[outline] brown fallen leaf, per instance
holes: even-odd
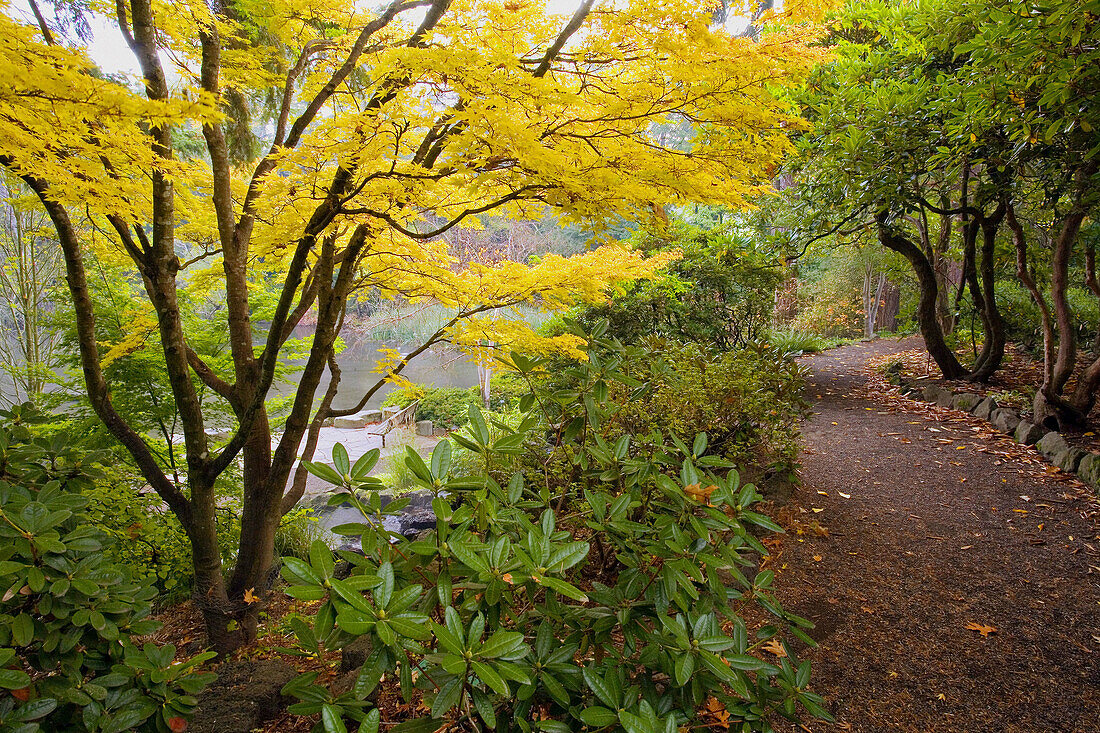
[[[986,625],[971,621],[966,624],[964,628],[980,633],[983,638],[988,638],[990,634],[995,633],[999,630],[995,627]]]
[[[763,649],[778,657],[782,658],[788,656],[781,642],[777,639],[772,639],[762,645]]]

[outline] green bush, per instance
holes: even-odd
[[[583,307],[576,314],[576,319],[589,328],[602,321],[608,321],[608,335],[627,343],[635,343],[648,336],[657,335],[680,341],[695,341],[723,350],[742,347],[764,336],[771,324],[776,289],[782,280],[783,269],[779,260],[733,230],[721,227],[708,230],[675,223],[666,231],[636,235],[633,243],[648,254],[677,249],[682,256],[658,279],[634,283],[605,303]]]
[[[791,354],[802,353],[817,353],[840,344],[844,340],[836,338],[828,338],[805,331],[793,330],[774,330],[768,336],[767,340],[778,352]]]
[[[802,392],[803,367],[790,360],[786,353],[763,344],[733,352],[715,353],[693,343],[681,344],[652,341],[645,347],[627,351],[625,373],[639,382],[657,370],[649,389],[635,395],[629,385],[609,384],[610,399],[622,406],[609,421],[605,437],[613,441],[623,435],[644,436],[675,436],[686,442],[699,432],[709,434],[713,451],[756,477],[775,472],[787,474],[793,471],[799,450],[800,420],[806,407]]]
[[[95,527],[86,512],[88,501],[80,492],[90,489],[96,476],[88,458],[72,441],[33,440],[27,426],[40,418],[21,408],[0,415],[0,586],[6,589],[0,602],[0,687],[14,692],[0,699],[0,730],[30,733],[37,731],[181,731],[195,708],[195,696],[214,676],[194,669],[213,654],[201,654],[184,663],[174,663],[174,646],[139,645],[131,638],[151,633],[160,625],[148,618],[156,591],[148,581],[134,579],[127,566],[114,561],[108,551],[113,539]]]
[[[1042,349],[1042,335],[1040,310],[1025,287],[1016,280],[1005,280],[996,282],[996,296],[1008,339],[1021,344],[1033,351]],[[1098,348],[1097,334],[1100,327],[1100,303],[1086,288],[1070,286],[1067,290],[1067,300],[1074,316],[1075,334],[1078,344],[1083,348]]]
[[[161,499],[140,480],[129,474],[108,469],[108,476],[95,482],[82,492],[88,500],[85,510],[89,522],[115,540],[103,550],[111,558],[127,567],[136,580],[150,580],[157,592],[156,604],[165,605],[181,601],[190,596],[193,573],[190,543],[177,518],[164,505]],[[305,556],[311,541],[319,535],[315,520],[308,509],[297,507],[282,518],[275,537],[277,553]],[[227,490],[220,498],[215,518],[218,523],[220,548],[223,564],[228,567],[235,562],[240,533],[239,504]]]
[[[185,599],[191,591],[192,559],[189,539],[174,514],[168,510],[159,496],[138,479],[126,473],[109,470],[109,475],[84,489],[83,494],[87,500],[85,512],[90,524],[101,530],[114,540],[105,550],[108,556],[127,567],[136,579],[152,581],[160,603]],[[223,502],[217,513],[223,562],[232,562],[240,532],[239,516],[232,507]]]
[[[316,474],[342,486],[331,502],[356,504],[367,520],[335,529],[360,538],[363,554],[340,552],[353,568],[347,580],[335,578],[335,557],[323,543],[314,543],[308,562],[287,558],[282,571],[292,598],[321,602],[315,618],[292,621],[301,656],[318,657],[354,642],[368,653],[351,686],[329,687],[312,671],[283,688],[301,701],[290,707],[292,713],[321,716],[315,730],[344,731],[352,721],[365,733],[381,730],[381,711],[373,705],[380,684],[409,703],[395,732],[479,729],[565,733],[586,728],[631,733],[671,731],[703,725],[698,712],[711,697],[726,707],[731,728],[770,731],[773,717],[799,718],[799,709],[826,719],[821,698],[808,690],[811,666],[780,638],[787,633],[813,646],[806,620],[783,610],[770,591],[774,573],[757,567],[766,550],[757,534],[781,529],[754,509],[760,494],[721,458],[713,455],[703,432],[686,442],[670,434],[659,448],[624,435],[612,443],[601,436],[622,407],[609,400],[609,381],[643,391],[652,385],[620,370],[624,363],[593,352],[572,389],[543,388],[522,398],[521,409],[547,413],[550,402],[560,408],[558,423],[530,413],[509,421],[487,421],[478,406],[470,407],[468,428],[451,436],[461,449],[477,457],[474,475],[456,475],[452,444],[443,440],[427,460],[408,450],[405,459],[419,486],[432,492],[436,528],[412,541],[383,529],[386,516],[401,511],[402,499],[381,508],[377,480],[368,475],[379,453],[373,450],[352,467],[342,446],[333,452],[333,466],[308,465]],[[549,481],[504,469],[518,457],[548,455],[568,443],[579,480],[553,489]],[[546,363],[512,355],[517,370],[534,378]],[[770,621],[753,632],[738,611],[747,606]],[[786,657],[765,657],[764,644],[782,644]]]
[[[419,399],[415,420],[432,420],[435,424],[445,427],[459,426],[465,423],[467,412],[470,405],[480,401],[476,388],[440,387],[416,385],[392,391],[383,402],[383,406],[395,406],[406,407]]]
[[[406,407],[419,399],[416,415],[416,420],[432,420],[435,424],[448,428],[466,425],[469,406],[482,403],[478,388],[438,387],[415,384],[390,392],[381,405],[388,406]],[[493,409],[503,411],[515,407],[520,396],[528,391],[526,383],[513,374],[502,372],[493,375],[490,381],[490,402]]]
[[[712,451],[739,466],[743,473],[757,480],[777,476],[786,482],[793,473],[799,449],[800,421],[807,406],[803,396],[804,368],[786,352],[761,343],[737,351],[721,352],[697,343],[679,343],[651,337],[632,347],[600,339],[592,343],[588,361],[571,365],[555,365],[546,370],[545,387],[550,397],[540,401],[547,424],[566,427],[574,433],[592,431],[585,427],[589,406],[582,404],[564,410],[558,399],[591,389],[610,402],[609,417],[600,424],[599,436],[610,445],[628,435],[632,441],[658,449],[670,437],[689,442],[696,433],[705,432],[710,436]],[[554,475],[558,481],[575,482],[578,472],[573,441],[563,440],[552,448],[558,464],[575,464]],[[551,461],[538,464],[543,470]]]

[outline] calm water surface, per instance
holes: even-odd
[[[334,406],[338,409],[352,407],[382,376],[374,371],[378,359],[382,357],[381,349],[396,349],[404,354],[418,347],[420,343],[384,342],[371,340],[352,334],[343,334],[346,347],[336,358],[341,372],[340,388]],[[401,374],[414,382],[442,387],[469,387],[477,384],[477,365],[467,361],[465,355],[453,350],[441,347],[427,350],[411,361]],[[367,408],[378,408],[387,394],[395,388],[393,384],[385,384],[367,404]],[[276,384],[272,393],[281,396],[292,394],[296,384]],[[327,388],[330,376],[326,370],[317,393],[319,399]],[[295,333],[296,338],[308,337],[312,331],[307,328],[300,328]]]

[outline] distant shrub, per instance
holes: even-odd
[[[1016,280],[1003,280],[996,283],[996,296],[1008,339],[1021,344],[1030,350],[1042,349],[1042,336],[1040,311],[1027,289]],[[1100,327],[1100,304],[1087,289],[1079,287],[1069,287],[1067,291],[1067,299],[1075,320],[1075,335],[1082,348],[1097,348],[1097,331]]]
[[[768,336],[767,341],[779,352],[791,354],[796,353],[818,353],[839,343],[840,339],[823,337],[806,331],[792,330],[774,330]]]
[[[393,406],[406,407],[414,401],[419,400],[415,416],[417,420],[431,420],[439,426],[450,427],[464,424],[469,406],[480,399],[475,388],[441,387],[418,385],[392,391],[383,402],[383,406]]]
[[[85,512],[89,522],[114,540],[103,550],[111,559],[127,566],[136,579],[150,581],[157,592],[159,603],[182,600],[190,594],[192,572],[191,543],[175,515],[165,507],[160,497],[137,478],[124,472],[108,469],[110,474],[85,488],[83,494],[87,500]],[[239,514],[229,505],[223,502],[216,513],[223,563],[232,564],[240,532]]]
[[[792,471],[799,451],[799,421],[806,406],[802,394],[802,367],[783,356],[783,352],[766,345],[719,354],[695,344],[649,342],[646,348],[628,358],[626,373],[640,380],[659,369],[651,390],[632,397],[630,388],[616,384],[610,385],[609,398],[623,406],[609,422],[609,428],[639,437],[649,435],[674,435],[686,441],[702,431],[709,435],[711,450],[753,475]]]
[[[664,274],[656,279],[633,284],[604,303],[584,307],[576,313],[576,319],[589,329],[602,320],[608,323],[607,336],[617,338],[626,343],[635,343],[648,336],[661,336],[680,341],[696,341],[723,350],[742,347],[765,335],[771,323],[776,289],[781,284],[783,269],[780,262],[754,242],[724,228],[704,229],[680,224],[658,233],[653,232],[635,235],[634,243],[646,252],[677,250],[683,256],[669,266]]]
[[[469,405],[482,403],[478,388],[438,387],[428,385],[412,384],[389,393],[383,402],[383,406],[406,407],[419,399],[416,415],[416,420],[430,420],[444,428],[459,427],[467,424]],[[520,396],[528,391],[526,383],[515,375],[505,372],[498,372],[490,379],[490,405],[493,410],[506,410],[515,407]]]

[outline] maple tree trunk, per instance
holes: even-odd
[[[916,244],[887,227],[880,215],[878,226],[878,235],[882,245],[904,256],[910,263],[917,277],[920,288],[920,298],[918,308],[918,320],[928,353],[936,362],[944,377],[948,379],[959,379],[967,376],[969,372],[960,362],[945,342],[938,318],[937,307],[938,288],[936,275],[931,264],[925,254]]]

